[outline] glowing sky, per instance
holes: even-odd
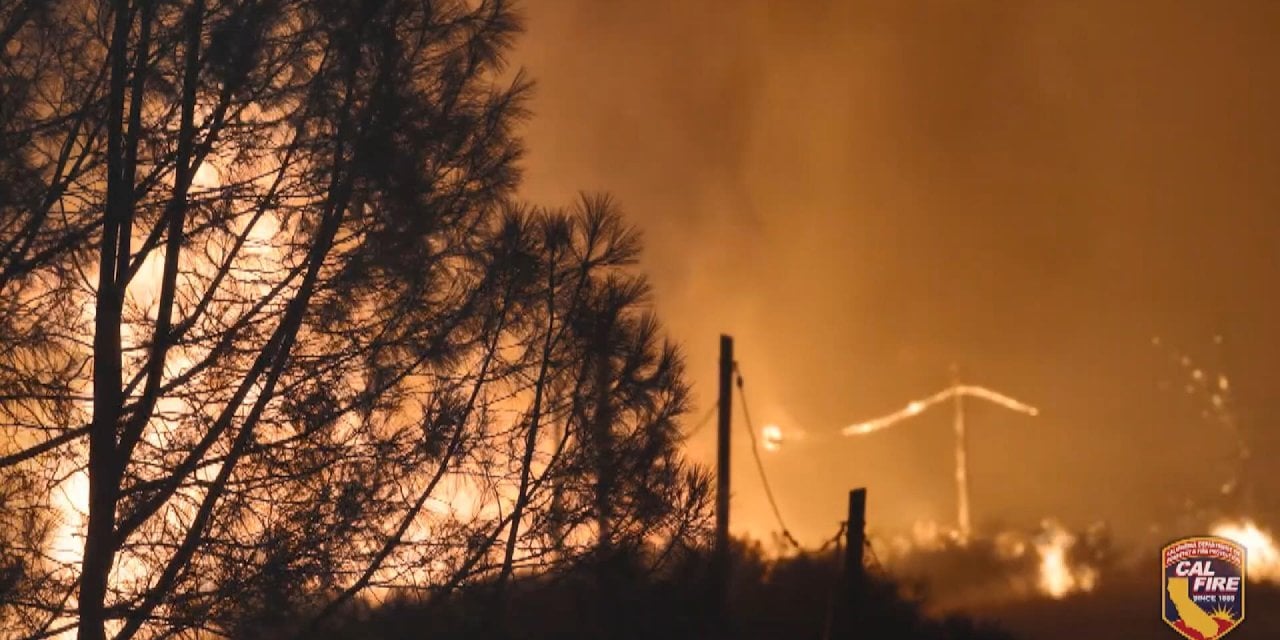
[[[779,503],[797,537],[810,544],[835,532],[848,488],[868,486],[871,526],[900,526],[922,517],[948,522],[954,513],[948,412],[921,414],[911,426],[861,438],[838,438],[840,427],[894,410],[949,384],[948,364],[958,362],[967,381],[996,389],[1042,409],[1035,421],[976,402],[969,416],[974,522],[1032,523],[1051,514],[1072,525],[1104,518],[1128,535],[1169,514],[1188,492],[1202,493],[1219,484],[1231,444],[1196,420],[1198,407],[1158,389],[1161,379],[1178,381],[1151,346],[1153,335],[1210,357],[1215,333],[1225,335],[1225,357],[1260,459],[1280,452],[1273,381],[1280,380],[1280,347],[1271,284],[1279,281],[1280,115],[1280,2],[1141,2],[773,2],[539,0],[525,3],[529,30],[515,59],[539,82],[529,126],[526,197],[545,204],[568,202],[578,189],[611,191],[647,237],[645,266],[656,286],[658,311],[686,351],[703,412],[714,384],[717,333],[733,333],[757,427],[774,422],[788,432],[783,449],[766,457]],[[735,432],[734,529],[765,533],[772,522],[739,426]],[[712,428],[693,440],[690,452],[710,462]]]

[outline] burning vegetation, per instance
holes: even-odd
[[[1280,584],[1280,549],[1277,548],[1275,539],[1269,531],[1260,527],[1253,520],[1219,521],[1210,528],[1210,534],[1235,541],[1246,548],[1246,559],[1248,575],[1251,581]]]
[[[938,610],[956,610],[982,602],[1016,601],[1041,598],[1060,599],[1074,594],[1090,592],[1097,587],[1112,559],[1111,543],[1106,527],[1098,524],[1078,533],[1051,519],[1045,519],[1037,528],[1004,530],[994,535],[979,535],[962,545],[957,531],[929,523],[918,523],[910,536],[898,535],[879,542],[874,537],[872,542],[886,568],[928,592]]]

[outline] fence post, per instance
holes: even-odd
[[[863,581],[863,568],[865,537],[865,523],[866,491],[865,487],[851,490],[849,495],[844,574],[846,585],[855,585]]]
[[[865,516],[867,492],[865,488],[857,488],[849,492],[847,525],[845,535],[845,547],[843,574],[844,594],[844,614],[842,620],[840,638],[850,638],[857,637],[856,629],[863,618],[863,608],[866,583],[864,565],[865,535]]]

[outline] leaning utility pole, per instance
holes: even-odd
[[[963,545],[969,541],[971,533],[970,501],[968,477],[967,446],[967,437],[962,399],[967,396],[982,398],[1014,411],[1031,416],[1038,416],[1038,409],[983,387],[961,384],[953,364],[952,371],[953,379],[952,386],[925,399],[910,402],[904,409],[876,419],[847,427],[842,430],[842,435],[858,435],[870,433],[890,426],[921,413],[929,407],[949,399],[954,399],[954,410],[953,425],[955,433],[955,445],[958,527],[960,540]]]
[[[961,540],[967,542],[971,532],[970,497],[968,479],[967,446],[967,437],[965,426],[963,400],[963,393],[954,393],[954,408],[953,425],[955,433],[955,454],[956,466],[955,471],[957,491],[958,524]],[[960,389],[959,368],[954,363],[951,368],[953,389]]]
[[[730,557],[729,548],[730,452],[730,433],[732,402],[732,381],[734,364],[732,336],[720,335],[720,344],[718,414],[716,520],[716,534],[712,565],[712,581],[716,608],[722,628],[727,619],[727,601]]]

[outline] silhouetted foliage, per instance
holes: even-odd
[[[994,627],[962,617],[931,619],[922,613],[920,603],[904,595],[895,581],[873,573],[860,601],[864,614],[856,635],[843,634],[837,625],[825,636],[828,621],[845,614],[837,558],[832,554],[807,554],[786,558],[768,558],[758,545],[734,543],[729,637],[742,639],[867,638],[935,640],[1006,640],[1013,637]],[[623,564],[632,568],[615,573],[614,586],[627,605],[618,609],[615,620],[600,620],[595,610],[596,592],[595,568],[586,563],[568,570],[514,581],[509,587],[514,597],[502,623],[511,636],[530,640],[606,638],[624,640],[668,639],[675,640],[716,637],[701,596],[707,584],[707,557],[702,553],[683,553],[659,572],[646,569],[648,551],[627,553]],[[449,640],[489,636],[485,618],[488,608],[487,584],[456,592],[448,600],[426,603],[405,598],[347,610],[316,638],[327,640]]]
[[[1012,637],[995,627],[958,616],[939,620],[926,616],[918,590],[873,567],[867,567],[862,583],[855,586],[854,596],[847,595],[837,550],[826,553],[803,553],[796,556],[769,561],[759,545],[739,547],[734,560],[735,574],[731,603],[734,614],[733,637],[747,639],[800,638],[856,638],[940,640],[984,639],[1005,640]],[[829,628],[830,636],[823,635]]]
[[[687,408],[681,361],[647,308],[647,285],[631,272],[640,243],[608,199],[586,198],[568,210],[529,209],[513,203],[521,148],[514,133],[529,85],[521,75],[499,82],[519,21],[506,2],[372,0],[84,1],[7,3],[0,11],[0,407],[5,440],[0,451],[0,593],[5,635],[42,638],[73,629],[83,639],[215,634],[300,637],[371,592],[441,599],[479,580],[502,586],[531,572],[545,575],[641,548],[655,551],[636,571],[654,571],[701,540],[706,527],[707,477],[680,459],[678,420]]]

